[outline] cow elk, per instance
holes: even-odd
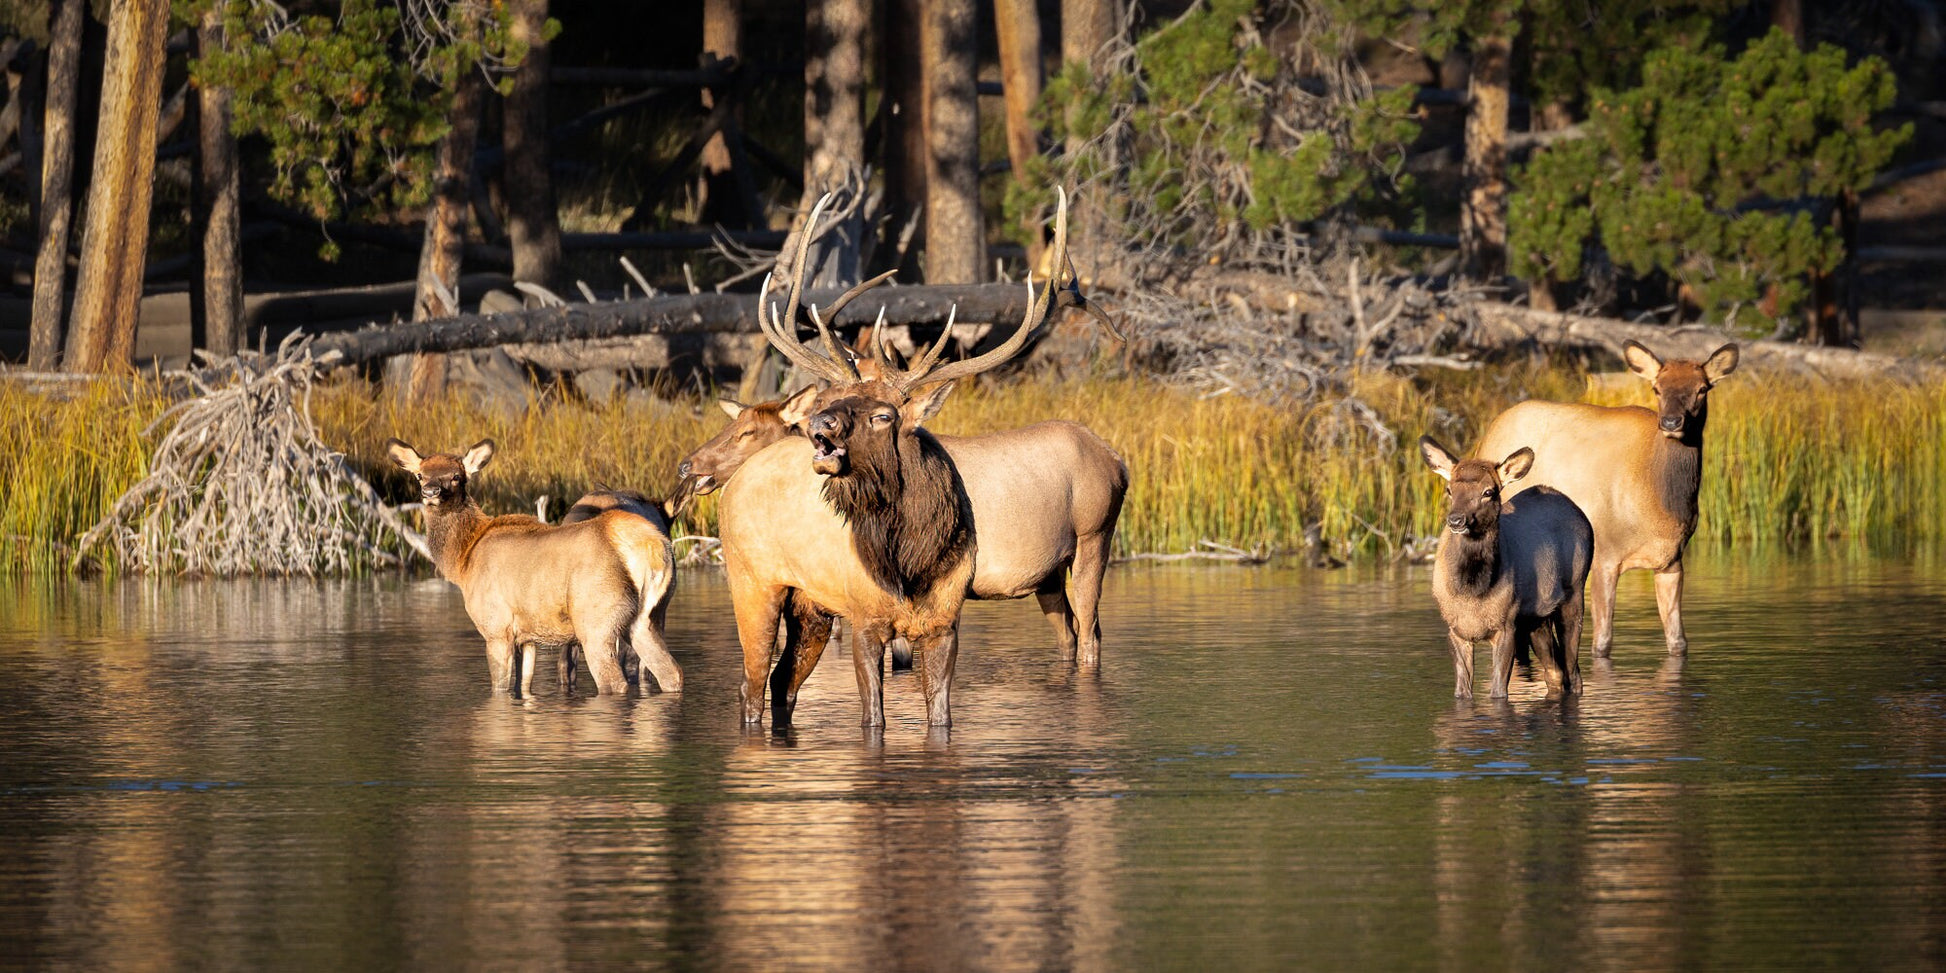
[[[496,688],[531,693],[537,649],[550,646],[566,656],[575,643],[586,653],[598,694],[624,693],[629,681],[622,664],[630,652],[639,654],[642,672],[668,693],[682,689],[682,671],[667,649],[658,610],[665,602],[675,576],[672,549],[664,530],[646,518],[623,510],[609,510],[579,523],[548,526],[527,515],[486,516],[468,494],[468,484],[494,456],[492,440],[483,440],[461,456],[439,453],[425,455],[394,438],[386,446],[392,461],[417,479],[425,509],[428,547],[440,575],[461,589],[468,614],[486,642],[491,681]]]
[[[1501,456],[1520,446],[1532,446],[1538,458],[1519,489],[1548,486],[1565,494],[1583,510],[1595,529],[1595,559],[1589,583],[1594,655],[1606,658],[1612,650],[1615,595],[1620,573],[1637,568],[1654,572],[1657,604],[1668,653],[1679,656],[1688,650],[1681,614],[1684,549],[1696,526],[1709,391],[1736,368],[1740,356],[1737,344],[1725,344],[1704,360],[1662,359],[1632,339],[1624,344],[1623,358],[1630,371],[1651,383],[1657,399],[1657,409],[1530,401],[1513,406],[1494,420],[1479,443],[1480,457]]]
[[[658,501],[639,491],[631,490],[599,489],[582,495],[569,508],[559,523],[566,525],[591,520],[611,510],[617,510],[643,518],[656,527],[666,538],[673,537],[673,524],[680,507],[676,501]],[[563,648],[558,666],[560,682],[566,692],[573,692],[576,680],[576,643]],[[666,633],[667,609],[675,588],[672,583],[660,600],[651,607],[651,624],[656,632]],[[630,644],[622,659],[623,672],[631,678],[649,678],[652,674],[641,667],[641,659]]]
[[[876,328],[872,339],[874,377],[866,378],[825,324],[841,306],[886,278],[868,280],[810,318],[822,339],[823,353],[796,340],[803,260],[800,248],[800,279],[792,282],[783,314],[760,312],[760,324],[773,346],[824,383],[802,424],[807,435],[785,437],[747,458],[722,490],[720,531],[745,664],[744,721],[760,721],[768,671],[774,728],[788,724],[799,688],[824,649],[824,639],[803,630],[806,613],[843,616],[851,623],[854,664],[866,725],[883,726],[881,673],[885,643],[897,635],[912,643],[932,725],[949,725],[951,681],[956,660],[958,616],[975,578],[980,534],[1005,551],[1004,537],[1019,523],[996,513],[992,524],[981,520],[972,485],[991,455],[963,463],[921,425],[940,407],[955,381],[996,367],[1017,356],[1056,305],[1086,307],[1077,290],[1050,285],[1036,298],[1029,282],[1029,310],[1007,341],[976,358],[940,363],[952,328],[905,369],[892,365]],[[1057,211],[1051,267],[1066,266],[1065,196]],[[1024,568],[1009,594],[1039,593],[1049,572]],[[786,644],[770,672],[780,616],[785,620]],[[1103,500],[1110,532],[1119,507],[1119,486],[1112,503]],[[1089,538],[1105,559],[1108,532]],[[1060,552],[1066,541],[1049,535],[1045,547]],[[768,280],[759,307],[768,308]]]
[[[1446,623],[1455,672],[1455,696],[1472,697],[1473,641],[1491,642],[1493,667],[1490,697],[1505,698],[1517,648],[1527,647],[1540,660],[1550,695],[1575,694],[1582,690],[1578,660],[1585,587],[1595,543],[1590,522],[1568,497],[1545,487],[1510,496],[1508,486],[1528,475],[1537,454],[1521,447],[1499,463],[1478,459],[1457,460],[1429,435],[1418,442],[1427,464],[1447,482],[1448,507],[1433,567],[1433,592]]]

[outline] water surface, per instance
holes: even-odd
[[[383,968],[387,967],[1292,968],[1404,969],[1802,967],[1941,969],[1946,953],[1946,565],[1823,555],[1692,555],[1687,664],[1664,657],[1646,574],[1626,579],[1613,665],[1586,664],[1586,697],[1562,704],[1519,677],[1510,703],[1458,703],[1425,569],[1304,570],[1127,566],[1110,572],[1100,676],[1063,665],[1032,601],[969,606],[949,735],[928,733],[915,678],[890,677],[883,737],[861,732],[849,658],[833,649],[804,691],[793,733],[743,732],[736,717],[740,661],[720,572],[684,572],[669,629],[690,688],[679,697],[562,698],[546,666],[531,700],[489,693],[483,651],[453,588],[437,581],[0,584],[0,657],[12,679],[0,716],[0,963],[42,967]]]

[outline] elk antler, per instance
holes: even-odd
[[[768,300],[771,278],[767,275],[760,290],[758,305],[759,327],[771,344],[798,366],[828,382],[839,384],[858,382],[860,377],[849,356],[844,353],[826,323],[827,318],[833,320],[844,307],[864,293],[890,279],[897,271],[890,271],[857,284],[831,303],[821,316],[815,305],[809,309],[809,314],[820,335],[826,353],[821,354],[796,339],[796,330],[810,243],[819,235],[818,220],[833,197],[828,192],[816,202],[800,233],[793,266],[785,313],[779,316]]]
[[[1067,250],[1066,195],[1057,187],[1058,201],[1053,247],[1048,265],[1054,269],[1054,276],[1036,301],[1031,273],[1027,281],[1029,308],[1021,324],[1004,344],[980,356],[935,366],[951,333],[951,316],[946,330],[936,344],[907,372],[898,378],[898,384],[907,392],[923,384],[938,384],[959,379],[996,368],[1018,355],[1045,320],[1053,304],[1054,295],[1061,289],[1059,278],[1068,265]],[[1074,297],[1080,297],[1077,285],[1073,292]]]

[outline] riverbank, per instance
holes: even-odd
[[[1464,449],[1497,411],[1523,398],[1578,399],[1606,404],[1649,403],[1647,385],[1631,378],[1590,382],[1577,367],[1527,363],[1411,377],[1384,372],[1355,376],[1342,391],[1293,408],[1234,396],[1201,397],[1148,378],[1018,379],[959,389],[932,425],[940,433],[963,434],[1062,417],[1084,422],[1113,444],[1135,472],[1118,539],[1118,553],[1184,551],[1205,540],[1275,553],[1305,549],[1307,528],[1335,558],[1390,557],[1422,551],[1434,532],[1438,487],[1411,445],[1425,431]],[[1930,543],[1946,538],[1946,389],[1892,381],[1811,382],[1801,378],[1738,374],[1713,391],[1699,543],[1855,540],[1878,544]],[[533,511],[537,496],[548,496],[555,516],[579,493],[602,485],[666,493],[680,457],[726,421],[707,399],[619,399],[605,404],[535,398],[519,408],[483,405],[458,392],[428,407],[406,408],[362,381],[345,377],[314,389],[309,406],[320,436],[390,497],[409,499],[409,489],[382,459],[385,438],[396,435],[424,449],[457,449],[487,436],[497,440],[499,458],[476,483],[481,502],[492,512]],[[35,573],[66,571],[74,542],[144,473],[157,434],[145,432],[170,403],[159,386],[102,384],[64,401],[0,384],[0,570]],[[694,505],[687,533],[714,534],[713,499]]]

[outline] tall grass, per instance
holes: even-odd
[[[1647,383],[1589,384],[1577,368],[1528,364],[1416,380],[1379,373],[1354,378],[1345,394],[1295,409],[1236,397],[1201,398],[1145,378],[1027,379],[960,388],[931,425],[942,434],[965,434],[1063,417],[1089,424],[1121,453],[1134,474],[1117,544],[1122,551],[1178,551],[1207,539],[1244,547],[1297,548],[1313,523],[1338,555],[1385,555],[1435,532],[1440,489],[1412,444],[1428,431],[1456,450],[1469,449],[1493,414],[1522,398],[1649,404]],[[1889,382],[1829,383],[1738,375],[1714,390],[1697,543],[1847,539],[1874,544],[1936,543],[1946,538],[1946,389]],[[384,460],[382,444],[395,435],[424,450],[457,450],[489,436],[499,447],[493,466],[474,483],[483,504],[493,512],[529,511],[544,493],[556,515],[582,491],[604,485],[666,493],[680,457],[725,422],[708,401],[625,400],[599,406],[551,399],[483,407],[459,392],[429,407],[408,408],[359,381],[321,385],[311,403],[319,432],[394,497],[410,498],[410,485]],[[0,386],[0,485],[8,494],[0,519],[0,564],[9,570],[52,571],[65,567],[63,549],[143,473],[149,447],[141,431],[166,404],[153,386],[98,387],[65,404]],[[693,507],[690,530],[715,533],[715,506],[709,498]]]

